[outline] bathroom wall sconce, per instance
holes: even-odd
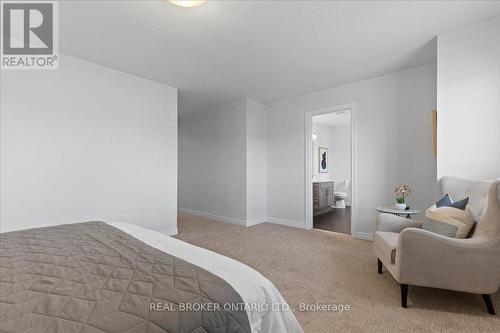
[[[315,141],[317,140],[317,136],[316,132],[313,132],[312,135],[312,140]]]

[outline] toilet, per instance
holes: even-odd
[[[345,199],[347,195],[347,193],[343,192],[334,192],[334,208],[345,209]]]

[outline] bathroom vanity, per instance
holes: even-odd
[[[320,182],[313,182],[313,215],[315,216],[326,212],[331,210],[334,203],[334,181],[322,181]]]

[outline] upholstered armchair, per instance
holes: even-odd
[[[497,292],[500,286],[500,180],[492,182],[480,181],[473,181],[452,177],[444,177],[440,183],[443,194],[447,193],[453,198],[461,198],[470,197],[471,206],[479,210],[479,218],[471,238],[460,239],[443,236],[429,231],[423,230],[421,222],[387,214],[380,214],[377,219],[373,245],[374,252],[378,259],[378,273],[381,274],[384,265],[401,287],[401,302],[403,307],[407,308],[408,285],[422,286],[466,292],[482,295],[489,313],[495,316],[495,312],[490,295]]]

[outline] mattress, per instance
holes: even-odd
[[[188,244],[156,232],[125,223],[86,222],[11,232],[0,235],[0,331],[5,332],[144,332],[302,332],[300,326],[275,287],[256,271],[234,260]]]

